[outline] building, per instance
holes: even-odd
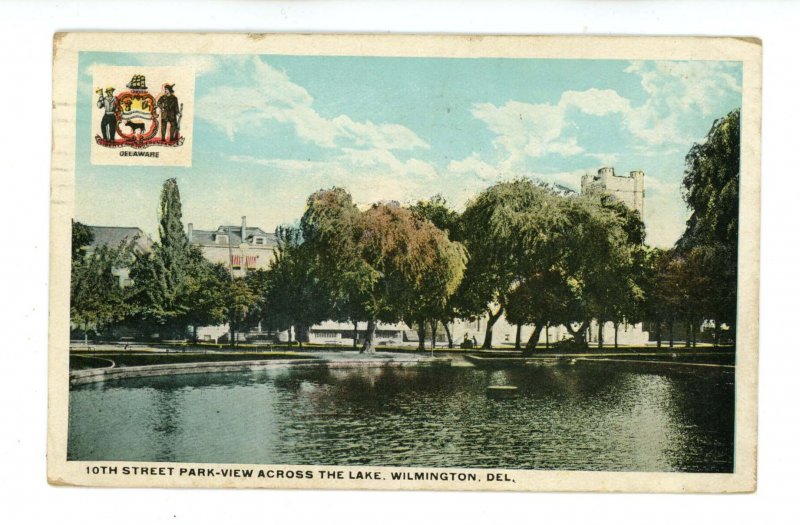
[[[134,254],[140,254],[149,253],[152,249],[153,245],[152,241],[139,227],[86,226],[91,230],[93,238],[87,249],[87,253],[92,253],[98,246],[107,246],[111,248],[118,248],[129,245],[131,246]],[[112,274],[119,279],[119,283],[121,287],[126,287],[132,284],[130,277],[130,268],[126,267],[119,267],[112,269]]]
[[[643,207],[645,194],[644,185],[644,172],[639,170],[630,172],[628,176],[619,176],[615,174],[613,167],[601,167],[595,175],[584,174],[581,180],[581,195],[608,195],[632,209],[638,211],[640,216],[644,215]]]
[[[191,244],[198,247],[206,259],[213,263],[221,263],[231,270],[234,277],[243,277],[248,270],[267,269],[272,261],[277,241],[274,234],[266,232],[258,227],[247,227],[244,215],[240,226],[230,226],[222,225],[211,231],[194,229],[192,223],[188,224],[187,236]]]

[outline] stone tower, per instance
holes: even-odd
[[[584,174],[581,181],[581,193],[585,195],[608,195],[632,209],[638,211],[643,218],[644,212],[644,172],[640,170],[632,171],[626,176],[616,176],[613,167],[601,167],[595,175]]]

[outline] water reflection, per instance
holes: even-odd
[[[642,373],[604,363],[582,363],[486,371],[466,368],[393,367],[354,369],[320,367],[270,370],[247,373],[195,375],[131,380],[81,387],[71,392],[69,459],[262,463],[531,468],[540,469],[731,472],[733,460],[733,373],[701,368],[691,373]],[[497,384],[516,385],[521,396],[508,400],[487,399],[484,388]]]

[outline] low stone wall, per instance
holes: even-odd
[[[444,358],[414,359],[399,359],[389,358],[381,359],[326,360],[320,359],[288,359],[186,363],[123,367],[113,367],[83,370],[75,370],[70,372],[70,386],[120,379],[186,374],[252,371],[273,368],[281,368],[296,367],[301,368],[324,367],[331,369],[397,367],[425,365],[449,365],[451,360]]]

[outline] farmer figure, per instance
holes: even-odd
[[[169,141],[176,141],[178,137],[180,112],[180,109],[177,97],[174,94],[174,84],[164,84],[164,94],[158,98],[157,105],[160,110],[161,130],[161,136],[162,142],[166,142],[167,125],[170,125]]]
[[[112,142],[115,140],[116,128],[116,112],[118,109],[118,103],[114,95],[114,87],[107,87],[105,91],[105,97],[102,96],[102,92],[98,89],[97,91],[100,96],[97,103],[98,108],[104,109],[104,114],[101,121],[101,131],[102,137],[105,141]]]

